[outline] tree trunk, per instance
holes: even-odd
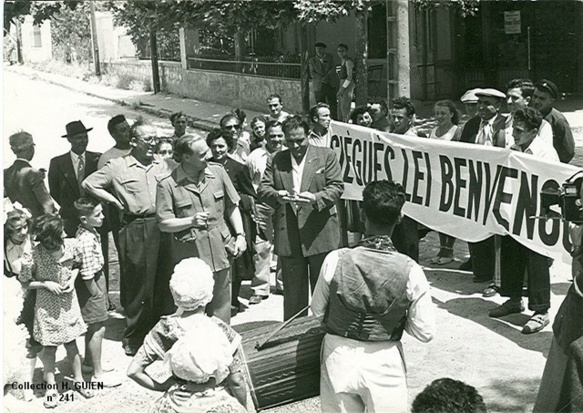
[[[22,50],[22,36],[21,23],[18,17],[15,19],[16,37],[16,46],[17,60],[19,64],[24,64],[24,62]]]
[[[309,54],[308,39],[308,28],[307,24],[300,24],[300,45],[301,67],[301,85],[302,107],[302,111],[306,113],[309,112],[310,106],[309,74],[308,65]]]
[[[368,49],[368,33],[367,26],[368,14],[367,10],[362,12],[356,12],[356,19],[355,34],[356,42],[355,55],[356,71],[356,105],[359,106],[367,103],[368,97],[368,71],[367,67]]]
[[[238,72],[243,72],[244,66],[241,62],[246,53],[246,49],[245,34],[242,28],[238,28],[237,32],[235,34],[234,38],[235,58],[236,62],[237,60],[236,67]]]
[[[152,75],[152,81],[153,85],[154,93],[160,93],[160,81],[158,61],[157,41],[156,37],[156,33],[155,29],[150,29],[150,45],[151,53]]]

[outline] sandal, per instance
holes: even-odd
[[[524,334],[530,334],[538,332],[548,325],[550,321],[548,313],[538,314],[533,315],[523,327],[522,332]]]
[[[53,409],[57,407],[58,405],[59,395],[57,391],[47,391],[45,394],[45,399],[43,402],[43,406],[47,409]]]
[[[455,260],[454,259],[453,257],[440,257],[438,261],[437,262],[438,265],[445,265],[450,263]]]
[[[430,260],[431,263],[434,264],[439,264],[440,259],[443,257],[444,252],[444,248],[442,247],[440,247],[440,249],[437,255]]]
[[[86,382],[74,382],[74,386],[75,390],[85,398],[88,399],[94,397],[95,395],[93,391],[84,387],[85,386],[87,385]]]

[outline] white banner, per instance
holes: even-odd
[[[371,181],[387,179],[402,183],[408,196],[402,212],[430,228],[469,242],[477,242],[495,234],[510,235],[527,247],[543,255],[569,262],[570,243],[567,230],[568,224],[560,220],[531,219],[540,215],[540,193],[543,188],[557,188],[568,178],[581,169],[570,165],[543,161],[531,155],[505,149],[386,133],[355,125],[332,122],[331,148],[336,152],[342,168],[342,175],[345,186],[344,199],[361,200],[363,187]]]

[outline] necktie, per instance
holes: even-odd
[[[487,122],[482,121],[482,126],[481,124],[480,130],[477,137],[477,143],[481,145],[489,146],[493,146],[491,132],[491,127],[489,123]]]
[[[79,188],[81,193],[83,193],[81,185],[82,181],[83,183],[84,177],[85,162],[83,156],[79,156],[79,159],[77,169],[77,177]]]

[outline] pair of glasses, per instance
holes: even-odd
[[[172,155],[173,153],[173,151],[171,150],[162,150],[158,152],[161,155]]]
[[[138,137],[136,138],[147,144],[151,144],[150,145],[156,142],[157,138],[156,136],[148,136],[144,137]]]
[[[227,124],[226,129],[234,129],[238,130],[242,127],[238,124],[234,125],[228,125]]]

